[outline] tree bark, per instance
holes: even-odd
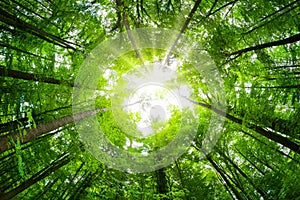
[[[205,16],[206,18],[216,13],[222,9],[228,6],[233,4],[233,5],[240,0],[234,0],[232,1],[227,3],[214,11],[209,13],[209,14]]]
[[[93,180],[95,180],[98,176],[102,174],[104,169],[101,170],[101,172],[99,168],[96,172],[92,173],[93,172],[89,172],[85,173],[88,175],[83,175],[83,179],[82,177],[81,182],[79,180],[78,183],[75,185],[78,185],[76,190],[74,192],[69,198],[65,197],[65,199],[80,199],[80,195],[84,192],[84,190],[90,186]]]
[[[64,85],[72,87],[73,87],[77,86],[72,82],[64,81],[53,78],[47,77],[41,74],[36,74],[24,72],[19,71],[15,70],[7,69],[3,66],[0,65],[0,76],[15,78],[20,79],[33,81],[37,81],[47,83],[60,85]]]
[[[9,144],[11,138],[15,143],[17,142],[17,138],[19,138],[21,144],[25,143],[34,139],[39,136],[49,132],[55,130],[60,127],[68,124],[74,122],[79,121],[83,119],[94,115],[102,111],[106,111],[105,107],[104,109],[91,110],[63,117],[52,121],[37,125],[36,128],[28,128],[24,130],[27,134],[23,134],[23,132],[14,133],[10,133],[1,137],[0,138],[0,154],[14,147],[10,145]]]
[[[56,182],[60,179],[58,178],[55,179],[51,182],[50,182],[44,187],[42,192],[39,194],[37,196],[34,200],[39,200],[44,199],[43,196],[46,192],[51,191],[52,186],[55,184],[56,184]]]
[[[23,143],[22,148],[21,146],[21,150],[24,150],[32,146],[32,145],[37,143],[48,137],[52,136],[58,133],[59,132],[63,131],[67,128],[65,126],[64,128],[54,131],[50,133],[45,134],[36,138],[35,142],[30,142],[30,141],[26,143]],[[8,157],[10,157],[16,153],[16,151],[13,151],[9,153],[4,156],[3,155],[0,159],[0,163],[2,161],[3,163],[3,161],[7,162],[7,160],[4,159],[10,158]]]
[[[184,195],[186,200],[188,199],[186,192],[186,190],[184,189],[186,189],[184,180],[183,179],[183,175],[179,166],[178,162],[175,160],[175,165],[177,169],[179,176],[181,184],[182,190],[184,191]]]
[[[264,23],[254,27],[250,30],[242,34],[244,35],[248,34],[268,24],[276,19],[280,18],[281,17],[287,13],[297,8],[299,6],[295,5],[297,6],[292,7],[287,10],[283,12],[277,16],[269,20]],[[291,4],[287,5],[286,9],[287,8],[290,7],[292,5],[297,2],[299,0],[296,0],[296,2],[292,2]],[[262,19],[259,21],[264,21],[266,19],[270,17],[271,16],[267,16]],[[277,12],[276,10],[274,14],[273,12],[274,16]],[[281,9],[283,10],[286,8]]]
[[[268,89],[295,89],[300,88],[300,85],[283,85],[279,86],[258,86],[252,87],[254,86],[250,87],[243,87],[245,88],[249,88],[253,89],[252,88],[256,89],[260,88],[261,90],[261,88]]]
[[[1,199],[4,200],[8,200],[12,198],[23,191],[36,183],[41,180],[48,176],[53,172],[54,172],[64,166],[70,162],[70,157],[67,155],[69,154],[63,154],[59,159],[54,162],[50,164],[50,166],[43,169],[37,173],[27,180],[17,187],[10,191],[6,193],[2,194]]]
[[[3,133],[16,130],[17,129],[18,129],[18,125],[22,125],[21,124],[24,126],[19,126],[20,128],[24,129],[28,124],[28,117],[22,117],[24,118],[19,118],[19,119],[3,123],[0,124],[0,133]],[[64,110],[62,109],[67,109],[72,107],[72,105],[67,105],[69,106],[65,106],[57,108],[50,110],[48,110],[38,114],[32,113],[32,117],[35,123],[38,124],[43,121],[43,115],[57,111]]]
[[[75,177],[76,179],[79,172],[80,172],[85,163],[83,162],[82,162],[78,169],[76,171],[72,178],[70,183],[74,183]],[[59,198],[60,199],[65,199],[65,195],[68,194],[65,192],[69,191],[67,190],[71,188],[69,186],[68,188],[69,184],[64,190],[61,194]]]
[[[300,66],[300,64],[297,64],[293,65],[283,65],[272,67],[265,67],[271,70],[274,69],[290,68],[299,68]]]
[[[244,53],[246,53],[250,51],[263,49],[265,48],[278,46],[292,43],[296,42],[300,40],[300,33],[297,34],[292,36],[284,39],[275,41],[262,44],[250,47],[233,52],[229,54],[229,56],[234,55],[240,55]]]
[[[262,18],[260,21],[263,21],[268,18],[274,15],[275,15],[285,9],[289,7],[298,2],[300,1],[298,0],[296,0],[286,5],[272,13]]]
[[[274,132],[268,131],[257,125],[250,123],[244,121],[229,114],[210,105],[199,102],[194,101],[190,99],[186,98],[186,99],[195,104],[209,109],[218,114],[226,118],[235,123],[242,125],[244,124],[246,127],[273,141],[278,143],[290,149],[299,154],[300,154],[300,148],[298,144],[292,141],[285,137]]]
[[[53,23],[46,18],[41,15],[28,7],[29,6],[24,6],[24,5],[20,3],[15,0],[9,0],[12,2],[19,6],[19,7],[25,9],[23,10],[27,10],[30,13],[32,13],[37,16],[41,19],[47,23],[49,23],[53,25],[57,28],[59,29],[59,27],[55,26],[57,25]],[[4,1],[7,5],[10,5],[10,2]],[[21,13],[21,12],[22,11],[18,10],[19,13]],[[23,13],[22,14],[26,16],[27,15]]]

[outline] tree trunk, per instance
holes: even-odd
[[[165,174],[164,168],[162,168],[156,171],[157,185],[157,192],[160,194],[166,195],[168,192],[167,181],[166,176],[166,172]],[[166,200],[169,198],[165,197],[161,199]]]
[[[239,150],[236,148],[234,149],[248,162],[259,172],[264,176],[265,174],[261,169],[257,167],[255,163],[253,162]]]
[[[126,12],[125,6],[123,1],[121,0],[116,0],[117,10],[118,13],[121,13],[123,21],[124,24],[127,32],[128,37],[131,42],[136,54],[136,57],[140,59],[143,63],[142,57],[138,49],[136,42],[133,37],[130,27]]]
[[[3,66],[0,66],[0,76],[15,78],[20,79],[33,81],[37,81],[46,83],[62,85],[71,86],[69,87],[73,87],[76,85],[72,82],[58,80],[54,78],[46,77],[44,75],[40,74],[36,74],[24,72],[19,71],[15,70],[7,69]]]
[[[266,22],[254,27],[250,30],[242,34],[244,35],[248,34],[264,26],[277,19],[278,19],[287,13],[288,13],[293,10],[297,8],[299,6],[295,5],[297,6],[292,7],[285,11],[281,13],[275,17],[267,21]],[[271,16],[276,14],[283,10],[284,10],[289,7],[298,2],[298,0],[295,1],[280,9],[269,15],[265,17],[260,20],[261,22],[266,20],[267,18],[271,17]]]
[[[272,67],[265,67],[268,69],[272,70],[276,69],[280,69],[295,68],[299,68],[300,66],[300,64],[297,64],[293,65],[283,65]]]
[[[241,125],[243,125],[243,124],[248,128],[264,136],[269,139],[282,145],[290,149],[299,154],[300,154],[300,149],[299,145],[285,137],[274,132],[268,131],[257,125],[246,122],[233,116],[229,114],[210,105],[199,102],[194,101],[187,98],[186,99],[195,104],[209,109],[218,114],[222,116],[223,116],[231,121]]]
[[[36,183],[41,180],[48,176],[53,172],[54,172],[64,166],[70,162],[70,158],[69,158],[68,154],[63,154],[59,159],[54,162],[50,164],[50,166],[43,169],[34,175],[30,178],[14,189],[6,193],[2,194],[1,199],[4,200],[8,200],[12,198],[23,191]]]
[[[175,159],[175,164],[178,172],[181,184],[181,187],[184,192],[185,199],[187,200],[188,198],[186,192],[186,190],[184,189],[186,189],[184,180],[183,179],[183,175],[181,171],[180,167],[177,161]]]
[[[102,174],[104,169],[101,170],[101,172],[99,168],[96,172],[92,173],[93,172],[89,172],[85,173],[88,175],[83,175],[82,182],[78,181],[76,185],[78,185],[76,190],[74,192],[69,198],[65,197],[65,199],[70,199],[74,200],[76,199],[80,199],[80,195],[83,193],[86,188],[90,187],[91,184],[93,180],[95,180],[98,176]]]
[[[14,147],[10,145],[9,144],[11,138],[14,142],[17,142],[17,138],[19,138],[21,144],[25,143],[34,139],[39,136],[49,132],[57,129],[58,128],[73,122],[79,121],[83,119],[94,115],[102,111],[106,111],[106,109],[98,109],[96,110],[91,110],[67,116],[47,122],[42,124],[38,124],[35,128],[29,128],[25,129],[26,134],[25,135],[22,131],[17,133],[10,133],[1,137],[0,138],[0,154]]]
[[[56,184],[56,182],[60,179],[58,178],[55,179],[51,182],[50,182],[44,187],[42,192],[39,194],[37,196],[34,200],[39,200],[44,199],[43,196],[46,192],[51,191],[52,186],[55,184]]]
[[[292,36],[284,39],[275,41],[262,44],[254,46],[239,50],[229,54],[229,56],[234,55],[240,55],[244,53],[246,53],[250,51],[263,49],[265,48],[278,46],[292,43],[296,42],[300,40],[300,33],[297,34]]]
[[[183,33],[184,33],[188,26],[196,11],[202,1],[203,0],[197,0],[194,5],[192,9],[188,15],[186,20],[183,25],[177,37],[170,48],[167,52],[166,59],[165,57],[164,63],[168,63],[168,61],[170,57],[172,52],[177,44]]]
[[[0,13],[2,16],[2,18],[0,18],[0,22],[1,21],[7,24],[22,30],[26,32],[28,32],[32,34],[35,33],[35,35],[41,38],[41,39],[48,38],[49,38],[63,45],[63,47],[71,49],[75,51],[77,49],[70,45],[71,44],[78,46],[80,46],[73,43],[60,38],[56,36],[46,32],[26,22],[21,20],[2,9],[0,7]]]
[[[300,85],[283,85],[279,86],[258,86],[252,87],[254,86],[250,87],[244,87],[244,88],[259,89],[263,89],[261,88],[266,89],[296,89],[300,88]]]
[[[3,123],[0,124],[0,133],[3,133],[16,130],[18,128],[18,124],[23,126],[19,126],[19,127],[23,129],[28,125],[28,122],[29,118],[27,117],[22,117],[24,118],[19,118],[19,119]],[[65,106],[57,108],[50,110],[48,110],[38,114],[32,113],[32,117],[35,123],[38,124],[43,121],[43,115],[57,111],[64,110],[62,109],[67,109],[72,107],[72,105],[67,105],[69,106]]]
[[[209,13],[209,14],[205,16],[206,18],[212,15],[213,15],[222,9],[228,6],[233,4],[233,5],[240,0],[234,0],[232,1],[227,3],[214,11]]]
[[[225,182],[226,184],[234,194],[238,200],[244,200],[243,196],[240,194],[230,182],[227,178],[222,169],[218,167],[218,165],[214,162],[210,156],[206,156],[207,160],[211,163],[214,169],[215,169]]]
[[[72,178],[70,183],[74,183],[74,181],[77,177],[78,174],[81,170],[85,163],[83,162],[82,162],[78,169],[76,171]],[[64,192],[63,190],[59,198],[60,199],[65,199],[65,195],[68,194],[65,192],[69,191],[67,190],[71,188],[67,186],[64,190]]]
[[[228,156],[220,150],[218,148],[218,152],[223,158],[224,156],[225,160],[229,162],[233,167],[235,169],[250,183],[261,196],[261,197],[265,198],[266,194],[265,192],[255,185],[255,183],[247,176],[245,172],[240,169]]]
[[[280,13],[282,10],[286,9],[291,6],[300,1],[298,0],[296,0],[286,5],[272,13],[262,18],[260,21],[263,21],[272,16],[278,14],[276,13]]]
[[[298,163],[299,165],[300,163],[300,162],[294,158],[287,154],[275,148],[268,145],[268,144],[254,136],[245,131],[241,130],[242,132],[252,138],[256,141],[257,141],[262,144],[263,144],[269,148],[276,151],[277,152],[282,155]]]

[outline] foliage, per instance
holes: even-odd
[[[2,0],[0,7],[0,141],[7,137],[11,139],[4,145],[10,148],[0,153],[0,199],[204,199],[299,199],[300,175],[299,171],[300,159],[299,155],[300,149],[300,84],[299,80],[300,68],[300,27],[300,5],[298,0],[247,1],[211,0],[202,0],[196,10],[191,9],[200,1],[159,1],[139,0],[135,1],[87,0],[81,1],[67,0]],[[194,112],[199,113],[197,132],[194,142],[178,160],[163,169],[164,177],[160,177],[158,171],[141,174],[126,173],[109,168],[94,158],[81,141],[73,121],[51,131],[44,132],[40,131],[29,141],[24,143],[22,137],[29,130],[37,130],[39,125],[72,116],[72,95],[79,69],[84,60],[90,56],[90,52],[105,39],[113,37],[120,32],[128,32],[127,20],[131,29],[145,27],[166,28],[178,30],[198,45],[186,62],[179,66],[180,78],[192,86],[195,101],[216,107],[221,98],[226,100],[225,120],[221,136],[212,151],[204,157],[201,149],[212,119],[217,114],[207,107],[196,106]],[[109,76],[102,75],[97,83],[97,89],[100,95],[94,100],[95,109],[108,109],[97,114],[97,120],[111,143],[121,148],[125,147],[132,152],[141,152],[146,149],[150,152],[163,147],[175,138],[180,126],[181,120],[188,122],[192,115],[190,111],[173,109],[171,118],[164,122],[157,121],[151,125],[156,134],[149,137],[138,137],[136,122],[142,118],[138,113],[126,113],[121,109],[113,112],[113,90],[123,95],[119,102],[130,95],[126,93],[122,75],[135,70],[136,66],[142,65],[142,61],[136,57],[136,51],[131,51],[112,61]],[[207,52],[216,64],[207,75],[203,73],[193,66],[193,59],[202,52]],[[140,51],[149,63],[163,59],[166,50],[148,48]],[[224,97],[212,92],[213,88],[208,83],[216,74],[220,75],[224,84]],[[266,132],[286,138],[289,144],[283,145],[259,131],[257,126]],[[135,142],[144,143],[144,147],[136,148],[131,145]],[[189,134],[193,126],[186,126],[182,131]],[[236,123],[229,115],[241,120],[242,123]],[[114,112],[118,115],[119,125],[115,120]],[[293,143],[298,147],[298,151],[290,147]],[[179,58],[185,56],[173,54]],[[118,2],[123,4],[118,8]],[[75,109],[80,105],[73,105]],[[87,105],[91,102],[82,102]]]

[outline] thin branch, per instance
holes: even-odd
[[[10,45],[2,42],[0,40],[0,46],[5,47],[9,49],[11,49],[17,51],[33,56],[41,58],[47,60],[52,60],[50,59],[42,56],[36,55],[38,54],[31,53],[26,51]]]
[[[228,2],[228,3],[224,5],[212,12],[208,15],[205,16],[208,17],[218,12],[224,8],[232,4],[234,4],[240,0],[233,0],[235,1]]]
[[[256,26],[250,30],[244,33],[242,33],[242,35],[246,35],[264,26],[268,24],[276,19],[278,19],[284,15],[285,14],[293,10],[299,6],[295,6],[282,13],[276,17],[273,18],[268,21],[265,21],[267,22],[261,24],[261,25]]]

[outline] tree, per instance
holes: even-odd
[[[62,155],[58,160],[50,164],[50,166],[40,171],[29,179],[24,182],[19,186],[8,192],[1,195],[4,200],[13,198],[15,196],[26,189],[42,179],[48,176],[53,172],[54,172],[70,162],[70,157],[69,159],[68,155]]]
[[[1,0],[0,6],[0,199],[291,199],[299,198],[300,132],[299,47],[300,5],[298,0],[249,1],[229,0],[148,1],[144,0],[127,1],[89,0],[80,1],[71,0]],[[168,107],[164,121],[160,121],[160,117],[146,119],[137,105],[132,110],[124,108],[123,100],[130,98],[139,92],[140,87],[129,94],[124,78],[153,63],[164,66],[173,63],[174,74],[191,88],[191,96],[184,96],[194,105],[193,111]],[[181,128],[184,135],[178,139],[184,142],[191,131],[197,132],[192,143],[176,161],[153,172],[135,174],[130,171],[130,163],[124,163],[128,168],[126,173],[104,165],[101,159],[97,160],[75,124],[93,118],[100,125],[86,124],[96,129],[100,127],[109,144],[128,153],[146,155],[162,149],[172,142]],[[168,45],[166,49],[156,48],[139,48],[143,37],[136,36],[135,29],[146,27],[177,30],[176,34],[156,41]],[[120,32],[125,32],[117,43],[130,46],[131,51],[111,59],[110,55],[123,50],[113,46],[101,55],[94,55],[94,49],[107,39],[118,38]],[[100,73],[90,72],[100,80],[93,80],[88,77],[78,84],[78,76],[90,62]],[[214,66],[206,70],[207,64],[201,62],[203,52],[209,55]],[[144,136],[140,130],[141,125],[150,124],[152,135]],[[218,140],[212,141],[204,138],[213,138],[214,129],[221,132]],[[137,102],[146,110],[150,97]],[[167,104],[171,99],[162,98],[167,92],[160,94],[161,106]],[[214,125],[214,118],[225,119],[224,125]],[[214,146],[208,153],[203,145],[210,142]],[[104,140],[92,140],[97,150]],[[182,125],[190,121],[197,122],[197,127]],[[191,45],[184,49],[185,38],[191,39]],[[151,109],[153,115],[164,111]],[[175,87],[170,82],[168,89],[173,91]],[[103,56],[101,63],[93,62]],[[145,165],[152,164],[141,158]],[[109,156],[120,156],[113,152]],[[195,112],[199,118],[192,117]],[[75,97],[76,91],[82,92]]]

